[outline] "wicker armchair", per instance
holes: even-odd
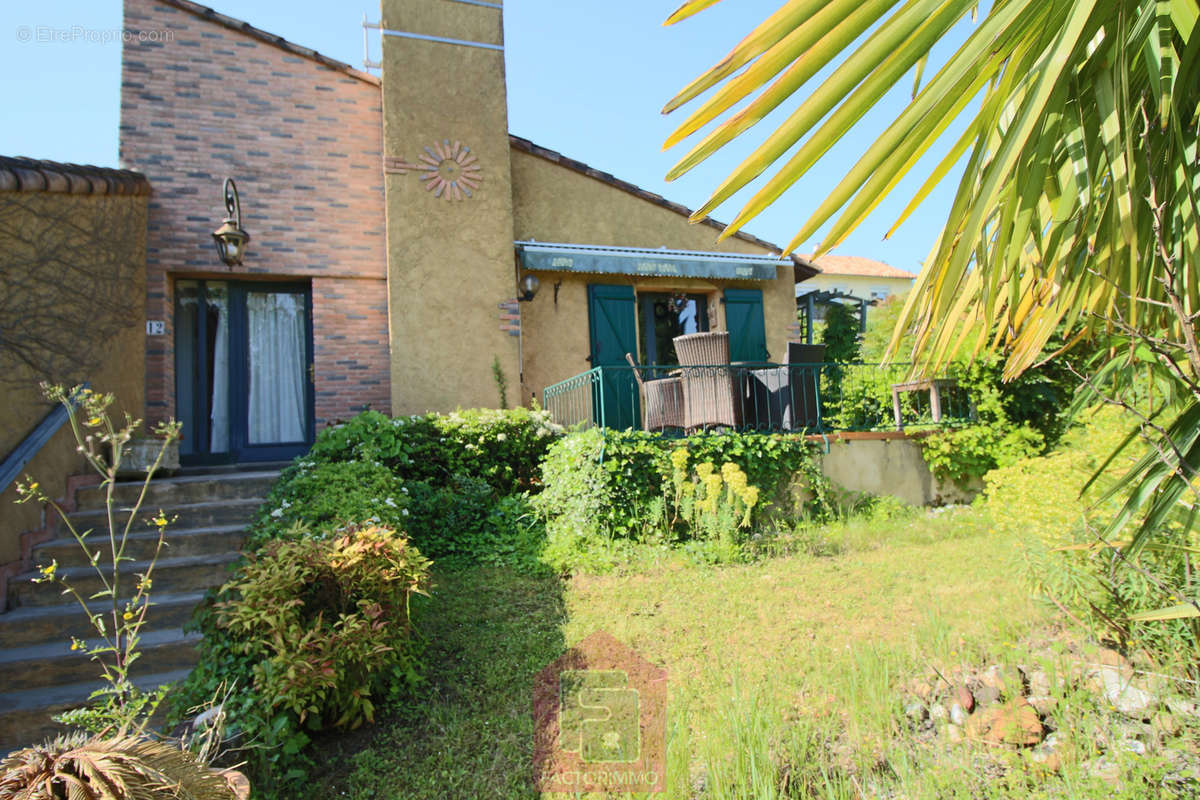
[[[689,431],[709,426],[738,427],[740,423],[735,382],[732,370],[729,366],[729,332],[709,332],[683,335],[672,339],[681,369],[684,416],[684,428]]]
[[[625,357],[631,368],[642,395],[642,408],[643,430],[652,431],[684,427],[684,412],[682,382],[679,377],[669,377],[650,380],[644,380],[631,354],[626,352]]]

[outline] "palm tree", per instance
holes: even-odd
[[[996,0],[944,64],[921,85],[931,48],[960,37],[951,29],[978,8],[975,0],[790,0],[666,105],[668,113],[714,89],[666,141],[672,147],[757,92],[745,106],[716,125],[680,159],[667,177],[676,178],[746,131],[794,95],[799,105],[714,191],[697,220],[769,169],[775,169],[721,236],[732,234],[795,183],[908,73],[915,73],[912,100],[851,167],[788,245],[790,251],[827,225],[818,255],[843,241],[958,120],[966,125],[895,223],[902,224],[962,157],[968,160],[947,220],[909,297],[896,331],[916,329],[913,359],[925,370],[936,369],[957,354],[1002,347],[1009,378],[1039,362],[1054,331],[1063,326],[1074,342],[1104,333],[1125,345],[1083,377],[1091,391],[1141,412],[1138,429],[1156,445],[1132,475],[1138,480],[1110,533],[1145,511],[1132,554],[1167,515],[1175,512],[1200,467],[1200,350],[1195,329],[1200,316],[1200,166],[1197,144],[1200,55],[1196,0]],[[1169,389],[1155,416],[1123,398],[1136,375],[1150,373]],[[719,0],[691,0],[669,17],[670,25]],[[810,79],[828,65],[836,65],[825,80],[810,88]]]

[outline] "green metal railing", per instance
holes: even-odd
[[[556,422],[570,428],[606,427],[612,429],[644,428],[664,432],[720,429],[805,432],[860,431],[933,428],[969,424],[976,416],[969,393],[947,378],[915,386],[909,383],[910,364],[824,363],[800,364],[752,364],[681,366],[600,366],[545,388],[542,402]]]

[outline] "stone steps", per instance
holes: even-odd
[[[87,638],[95,636],[95,631],[77,603],[22,607],[0,615],[0,655],[9,649],[24,648],[49,642],[69,642],[72,637]],[[172,593],[154,591],[151,595],[151,608],[147,616],[148,628],[181,629],[192,617],[194,611],[204,597],[204,592]],[[88,608],[94,613],[103,613],[111,607],[101,601],[92,601]]]
[[[178,530],[172,526],[167,529],[159,555],[161,559],[185,557],[220,552],[237,552],[245,539],[245,526],[241,524],[226,525]],[[36,564],[49,564],[55,561],[62,567],[85,566],[88,561],[75,539],[59,538],[41,544],[34,548],[33,555]],[[125,542],[124,556],[140,561],[153,558],[159,539],[158,531],[147,531],[130,535]],[[111,547],[107,536],[98,531],[84,540],[93,554],[99,552],[100,563],[111,562]]]
[[[87,682],[61,685],[44,689],[0,692],[0,756],[16,749],[38,743],[67,732],[67,728],[53,721],[51,716],[79,707],[93,691],[104,687],[101,681],[92,680]],[[175,683],[187,677],[190,667],[162,673],[147,674],[134,679],[134,684],[145,690]]]
[[[84,651],[70,651],[68,640],[53,641],[24,647],[6,649],[0,653],[0,671],[6,676],[4,685],[7,692],[45,688],[94,680],[100,668]],[[197,658],[197,646],[201,638],[198,633],[185,633],[179,629],[166,628],[142,633],[138,645],[140,655],[135,664],[139,671],[162,672],[192,667]],[[103,645],[103,640],[95,638],[84,640],[89,647]]]
[[[188,592],[202,590],[225,583],[230,569],[239,556],[236,551],[216,554],[204,554],[172,558],[159,558],[153,569],[151,591]],[[27,573],[11,580],[9,590],[18,607],[41,606],[53,606],[76,601],[56,582],[37,583],[38,573]],[[90,598],[105,589],[104,582],[91,566],[73,566],[58,569],[57,574],[85,598]],[[118,597],[127,598],[133,595],[140,574],[145,574],[151,565],[151,561],[130,561],[121,564],[121,579],[118,585]]]
[[[204,475],[192,475],[152,481],[143,500],[145,508],[155,511],[161,507],[201,503],[206,501],[263,498],[279,477],[279,471],[234,472],[232,481],[222,476]],[[77,507],[79,511],[105,509],[105,488],[98,486],[90,486],[77,491]],[[143,481],[118,481],[114,486],[114,499],[118,506],[133,506],[143,486]]]
[[[131,670],[134,683],[147,689],[183,679],[196,661],[199,635],[181,630],[209,589],[226,582],[244,540],[245,530],[279,473],[260,469],[253,471],[185,475],[152,481],[125,545],[125,556],[132,559],[121,564],[120,596],[127,597],[136,589],[137,575],[149,569],[158,541],[158,531],[149,520],[161,509],[172,522],[166,529],[163,548],[152,572],[151,606],[141,633],[141,655]],[[95,633],[73,595],[64,595],[58,583],[36,583],[37,570],[9,579],[9,611],[0,615],[0,751],[0,755],[64,731],[49,716],[83,705],[92,691],[102,687],[100,666],[81,653],[69,650],[72,636],[95,642]],[[58,538],[35,546],[34,564],[58,563],[57,573],[85,597],[103,589],[103,583],[65,526],[60,523]],[[68,516],[77,531],[94,530],[85,540],[106,575],[111,571],[104,492],[98,487],[88,487],[77,492],[77,509]],[[119,507],[118,520],[125,522],[143,487],[140,482],[116,483],[113,494]],[[89,599],[89,609],[98,614],[111,607],[106,597]]]
[[[261,498],[209,499],[209,500],[163,507],[164,515],[169,521],[168,530],[182,530],[223,526],[233,524],[246,524],[253,516],[262,502]],[[71,512],[67,515],[73,527],[81,535],[90,530],[93,536],[100,535],[107,537],[108,528],[107,513],[105,508]],[[144,504],[130,526],[130,533],[150,532],[158,530],[152,520],[158,513],[160,507]],[[131,511],[130,507],[120,507],[115,515],[116,524],[121,527],[127,524]],[[65,536],[70,536],[63,524],[59,525]]]

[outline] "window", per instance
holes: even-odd
[[[659,365],[679,363],[673,342],[675,336],[708,331],[707,297],[702,294],[666,293],[645,293],[638,296],[641,323],[640,358],[641,363]]]

